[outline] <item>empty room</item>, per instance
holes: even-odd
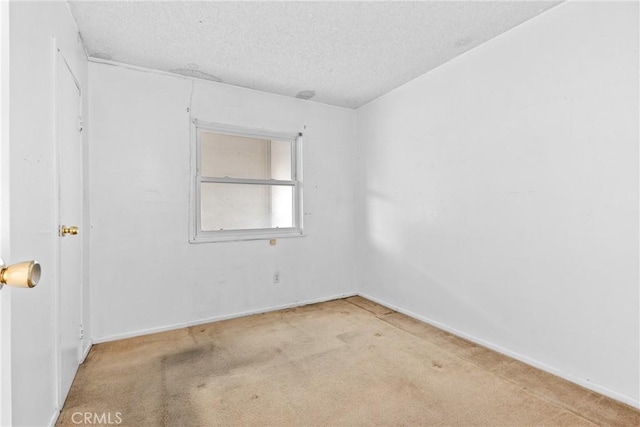
[[[48,1],[1,1],[0,15],[0,425],[5,426],[477,426],[640,426],[640,10],[638,1]]]

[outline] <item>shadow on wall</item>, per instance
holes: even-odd
[[[544,328],[537,329],[535,324],[541,313],[558,309],[553,299],[541,294],[528,274],[536,269],[529,252],[515,246],[526,246],[526,240],[534,238],[535,228],[527,228],[525,224],[506,238],[504,231],[493,240],[487,240],[491,228],[500,226],[495,219],[484,222],[487,230],[474,233],[473,229],[485,214],[469,200],[467,206],[459,206],[444,216],[425,199],[421,212],[407,212],[397,194],[387,194],[370,189],[364,195],[366,208],[361,217],[364,231],[362,245],[366,258],[362,280],[364,293],[470,335],[496,343],[507,338],[510,345],[536,353],[536,348],[549,345]],[[496,201],[496,206],[518,203],[511,194],[504,194],[502,203]],[[565,325],[557,324],[556,328],[570,330],[572,320],[567,318]],[[450,232],[452,220],[462,225],[456,233]],[[475,219],[465,218],[466,215],[475,215]],[[523,323],[527,332],[522,334]]]

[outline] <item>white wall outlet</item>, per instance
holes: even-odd
[[[276,271],[273,275],[273,283],[276,284],[280,282],[280,273]]]

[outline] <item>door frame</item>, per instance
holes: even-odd
[[[60,200],[61,194],[61,174],[60,159],[62,144],[59,126],[60,112],[58,105],[60,97],[60,70],[64,67],[71,75],[79,92],[78,105],[78,111],[83,115],[83,100],[84,92],[79,80],[56,41],[54,36],[53,46],[54,64],[53,70],[54,85],[53,110],[55,114],[53,122],[55,139],[54,162],[55,166],[54,181],[55,194],[54,201],[54,223],[57,228],[54,260],[56,267],[55,315],[56,321],[55,327],[56,339],[56,402],[58,411],[62,410],[65,398],[62,391],[61,323],[61,304],[62,282],[61,278],[62,272],[61,246],[62,242],[59,229],[61,222],[61,216],[60,212],[61,206]],[[84,250],[84,201],[82,192],[80,203],[80,226],[81,233],[77,236],[80,240],[79,244]],[[82,162],[84,149],[81,135],[78,135],[79,143],[81,164],[80,169],[81,188],[84,188],[84,166]],[[80,282],[80,314],[79,323],[83,325],[84,315],[84,284]],[[81,257],[79,264],[81,281],[84,277],[84,251],[81,251]],[[82,363],[83,349],[83,339],[79,341],[78,355],[78,364]],[[79,120],[83,120],[80,115]]]
[[[10,257],[10,185],[9,181],[10,175],[9,165],[10,161],[10,135],[9,131],[10,117],[10,96],[9,37],[10,33],[9,28],[9,2],[0,1],[0,254],[6,262]],[[11,337],[11,292],[6,291],[0,291],[0,425],[12,425],[12,420]]]

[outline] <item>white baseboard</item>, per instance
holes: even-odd
[[[91,343],[97,344],[151,334],[214,322],[263,313],[301,306],[345,298],[357,295],[355,292],[307,300],[276,306],[267,307],[259,309],[212,317],[191,321],[140,330],[119,334],[115,334],[103,337],[93,338]]]
[[[617,392],[600,385],[567,373],[559,369],[496,344],[468,334],[434,320],[394,305],[363,292],[336,295],[265,308],[212,317],[186,322],[107,336],[93,339],[92,344],[96,344],[183,328],[208,323],[284,309],[329,301],[358,295],[413,318],[500,353],[539,369],[631,406],[640,409],[640,400]],[[85,349],[84,358],[91,348],[91,344]]]
[[[640,409],[640,400],[637,400],[630,396],[625,395],[589,381],[585,379],[576,377],[561,370],[529,357],[471,335],[465,333],[434,320],[386,302],[365,293],[359,291],[358,295],[408,316],[446,331],[450,333],[520,361],[526,364],[559,377],[596,392],[636,408]]]
[[[83,349],[81,357],[80,364],[83,364],[85,361],[93,345],[93,340],[91,339],[89,339],[86,347]]]
[[[60,411],[56,409],[50,420],[48,424],[49,427],[55,427],[55,425],[57,421],[60,414]]]

